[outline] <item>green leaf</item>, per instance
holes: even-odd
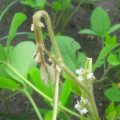
[[[27,5],[33,8],[44,8],[46,3],[46,0],[33,0],[35,1],[31,0],[21,0],[20,2],[25,5]]]
[[[72,92],[79,96],[81,96],[81,92],[79,87],[77,83],[73,80],[66,74],[64,74],[64,76],[65,80],[69,82],[71,86],[72,90]]]
[[[20,26],[27,18],[25,14],[21,12],[17,13],[16,13],[12,21],[10,28],[8,38],[7,44],[8,48],[11,42],[15,37],[16,33],[17,30]]]
[[[0,88],[5,88],[11,90],[17,90],[21,87],[20,86],[18,83],[11,79],[6,77],[0,77]]]
[[[6,55],[5,51],[2,45],[0,44],[0,76],[6,76],[5,69],[4,70],[5,66],[2,62],[1,64],[1,62],[6,61],[7,56]]]
[[[95,71],[95,69],[100,67],[104,62],[106,57],[108,54],[115,46],[114,44],[110,44],[110,45],[105,46],[101,51],[96,61],[93,66],[93,71]]]
[[[48,112],[50,110],[46,108],[40,108],[42,107],[38,108],[41,114],[44,114]]]
[[[86,61],[86,57],[87,58],[85,53],[81,52],[79,52],[75,55],[77,55],[77,60],[76,58],[75,64],[77,67],[78,68],[84,67]]]
[[[79,33],[82,34],[88,34],[93,35],[97,35],[97,33],[96,33],[90,29],[82,29],[84,30],[80,30]]]
[[[0,43],[0,61],[5,61],[6,59],[6,54],[4,49],[2,45]],[[0,64],[1,64],[1,63],[0,62]]]
[[[8,60],[10,65],[15,69],[22,75],[27,78],[27,73],[29,69],[33,66],[35,66],[35,63],[33,59],[33,55],[35,50],[35,44],[31,42],[25,41],[26,42],[22,42],[17,45],[12,49],[9,51]],[[19,81],[20,83],[20,80],[15,73],[14,73],[7,67],[6,66],[6,70],[9,75],[13,78]]]
[[[52,116],[53,112],[52,111],[48,111],[45,115],[44,120],[52,120]]]
[[[6,73],[5,68],[6,66],[3,64],[1,64],[0,67],[0,76],[8,77],[8,74]]]
[[[107,98],[112,101],[116,102],[120,102],[120,89],[116,86],[112,86],[112,87],[106,90],[105,91],[104,93]]]
[[[52,6],[55,11],[59,11],[68,9],[71,5],[71,0],[66,0],[62,1],[64,0],[58,0],[60,1],[57,0],[53,2],[52,5]]]
[[[55,0],[52,4],[52,8],[56,11],[58,11],[62,10],[61,5],[61,3],[56,1]]]
[[[111,33],[119,29],[120,29],[120,24],[115,24],[117,25],[114,25],[110,28],[109,29],[108,33]]]
[[[106,110],[106,119],[109,120],[116,120],[116,116],[117,114],[113,101],[108,107]]]
[[[117,55],[112,53],[110,55],[109,53],[108,60],[107,58],[108,63],[114,66],[120,65],[120,60],[119,60]]]
[[[116,108],[117,115],[117,119],[120,119],[120,103]]]
[[[72,91],[71,86],[68,80],[66,79],[62,86],[61,95],[60,93],[60,98],[59,98],[61,103],[64,105],[67,103],[67,99],[68,100],[71,93],[71,89]]]
[[[84,65],[86,57],[86,56],[82,54],[83,60],[82,57],[80,61],[81,53],[82,52],[76,52],[81,48],[80,46],[75,40],[70,37],[64,36],[57,36],[55,37],[57,42],[63,58],[66,65],[73,71],[74,71],[78,68]]]
[[[41,78],[40,70],[36,68],[32,68],[28,73],[31,79],[31,82],[40,90],[47,95],[52,98],[54,93],[54,89],[52,85],[48,87],[47,87]]]
[[[107,13],[103,8],[99,7],[97,7],[93,12],[91,18],[91,28],[94,32],[98,34],[98,36],[103,37],[108,31],[110,27],[110,23],[111,25],[110,20],[110,19]]]
[[[72,0],[63,0],[65,1],[62,0],[60,1],[63,9],[67,9],[71,6]]]
[[[117,43],[117,37],[115,35],[112,37],[108,34],[106,34],[104,42],[105,45],[113,44],[116,45]]]

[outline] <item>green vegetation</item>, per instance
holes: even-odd
[[[27,18],[27,14],[20,12],[16,12],[11,22],[9,30],[8,35],[0,37],[0,41],[5,41],[6,45],[0,44],[0,95],[5,90],[9,91],[10,96],[7,96],[7,99],[9,99],[17,94],[22,93],[23,96],[26,97],[31,104],[33,108],[34,113],[36,113],[38,120],[60,120],[58,119],[69,120],[75,119],[82,120],[99,120],[103,119],[110,120],[120,120],[120,83],[115,81],[109,81],[111,76],[110,72],[116,70],[116,73],[111,75],[118,77],[119,80],[120,52],[119,43],[117,37],[114,33],[120,29],[120,23],[112,25],[109,15],[106,10],[101,7],[96,7],[92,12],[90,19],[90,29],[85,29],[79,30],[79,34],[93,36],[100,41],[101,49],[97,58],[94,64],[92,58],[87,57],[87,53],[80,51],[81,45],[73,38],[64,34],[64,30],[72,19],[72,18],[76,13],[79,9],[81,5],[94,4],[95,0],[88,0],[87,2],[83,0],[78,0],[75,8],[73,7],[74,3],[72,0],[54,0],[53,2],[49,2],[46,0],[35,0],[37,1],[29,0],[17,0],[12,2],[1,12],[0,17],[0,26],[4,20],[4,16],[8,11],[14,5],[19,2],[20,5],[29,6],[34,13],[32,20],[34,21],[29,26],[31,25],[31,32],[18,32],[18,29],[26,23]],[[101,98],[105,98],[109,104],[104,111],[104,115],[101,117],[98,111],[100,111],[96,104],[99,104],[95,101],[94,94],[95,93],[94,88],[94,87],[99,86],[103,89],[104,96],[101,96]],[[17,116],[7,113],[0,113],[0,119],[4,118],[7,120],[28,120],[27,115],[21,116]],[[42,102],[46,104],[45,108],[37,105],[37,104],[33,98],[34,93],[42,97]],[[11,44],[15,41],[15,36],[21,36],[26,34],[26,40],[21,41],[15,45]],[[100,77],[95,77],[93,72],[99,71],[101,68],[102,72]],[[48,6],[52,10],[51,19],[46,11],[45,11]],[[46,48],[46,38],[51,42],[50,48]],[[77,96],[77,100],[74,102],[73,96]],[[56,29],[60,27],[59,31]],[[104,84],[107,86],[106,88]],[[1,96],[0,100],[2,100]]]

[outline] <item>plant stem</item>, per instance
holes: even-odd
[[[92,81],[90,88],[91,89],[87,91],[89,91],[88,97],[90,100],[90,105],[89,110],[90,108],[91,114],[93,116],[90,116],[94,119],[92,120],[100,120],[97,108],[94,96],[93,91],[93,83]],[[92,58],[87,58],[88,64],[87,69],[88,67],[89,73],[92,73]]]
[[[61,104],[60,103],[58,104],[61,109],[76,117],[79,118],[80,118],[80,115],[76,113],[65,107]]]
[[[55,73],[56,71],[55,78],[56,76],[55,87],[55,92],[54,90],[55,94],[54,92],[54,98],[53,111],[53,115],[52,120],[56,120],[57,116],[57,112],[58,104],[59,90],[59,81],[60,77],[59,79],[60,75],[60,73],[57,69],[56,69]],[[56,67],[57,67],[57,66],[56,65]]]
[[[100,120],[99,117],[97,110],[96,104],[95,101],[94,96],[91,90],[91,92],[90,92],[86,89],[84,85],[80,82],[72,71],[70,71],[68,67],[64,65],[62,67],[64,72],[65,72],[72,78],[76,81],[81,88],[82,89],[83,89],[87,96],[88,95],[90,99],[90,105],[92,106],[90,106],[92,109],[92,116],[94,119],[95,120]],[[92,69],[92,63],[91,59],[87,59],[89,60],[88,63],[89,66],[88,66],[90,73]],[[91,87],[92,89],[92,86]]]
[[[86,94],[88,94],[88,92],[85,87],[82,83],[82,82],[78,80],[76,75],[65,65],[62,65],[62,68],[65,73],[66,73],[74,80],[78,83],[80,88],[83,89]]]
[[[79,87],[81,87],[81,89],[83,89],[86,94],[86,95],[90,96],[90,101],[91,99],[90,103],[91,107],[93,105],[92,115],[93,115],[92,117],[97,119],[93,119],[95,120],[99,120],[99,117],[97,113],[97,110],[93,94],[92,93],[91,95],[92,91],[89,92],[89,91],[82,82],[78,80],[77,76],[65,65],[62,59],[62,58],[59,48],[55,39],[51,24],[51,22],[48,14],[46,13],[48,12],[43,11],[39,11],[35,13],[33,17],[33,24],[35,28],[34,30],[35,32],[36,38],[36,42],[40,44],[41,46],[42,44],[42,32],[40,24],[41,22],[42,24],[41,20],[42,16],[44,18],[46,23],[49,35],[51,41],[56,54],[56,63],[58,58],[58,60],[61,60],[56,64],[56,68],[57,66],[59,64],[61,69],[66,73],[73,79],[78,83]],[[58,99],[59,83],[59,77],[60,73],[59,73],[56,78],[55,89],[54,104],[53,112],[53,116],[52,120],[56,120],[57,114]],[[88,68],[91,73],[92,67],[92,59],[88,59]],[[93,88],[92,84],[91,83],[91,88]],[[81,1],[80,3],[84,1],[82,0]],[[39,29],[40,31],[40,36],[39,33]],[[44,52],[43,50],[42,52]],[[95,113],[95,117],[94,115]]]
[[[80,7],[84,0],[79,0],[80,2],[79,3],[70,15],[65,21],[64,23],[61,31],[65,30],[64,29],[67,25],[71,19],[73,17]]]
[[[90,104],[91,102],[90,107],[92,112],[91,113],[92,116],[90,116],[94,119],[92,120],[100,120],[100,118],[98,114],[97,106],[96,105],[94,96],[92,92],[89,94]]]
[[[4,63],[18,76],[18,77],[24,81],[22,82],[24,82],[28,85],[33,89],[47,100],[51,102],[52,102],[52,99],[38,89],[30,82],[23,76],[17,71],[8,63]]]
[[[57,45],[54,35],[52,28],[52,25],[51,24],[49,15],[47,14],[48,13],[43,10],[36,12],[33,17],[33,22],[36,27],[35,31],[35,32],[39,32],[40,29],[40,34],[41,32],[41,28],[39,29],[38,30],[37,26],[39,26],[39,23],[41,22],[42,16],[44,18],[46,23],[49,36],[52,43],[52,45],[55,51],[57,58],[61,58],[61,54]],[[36,34],[36,39],[38,41],[39,43],[40,39],[37,39],[40,35],[38,34]]]
[[[17,31],[16,36],[23,35],[31,35],[33,33],[29,32],[18,32]],[[0,41],[4,40],[8,38],[8,36],[5,36],[1,38],[0,37]]]
[[[43,120],[42,115],[41,115],[39,110],[37,106],[34,101],[30,95],[27,90],[24,89],[23,91],[26,95],[33,107],[34,108],[37,115],[39,119],[39,120]]]
[[[61,112],[66,116],[67,120],[71,120],[70,116],[65,112]]]
[[[64,14],[65,11],[61,11],[63,12],[60,12],[60,14],[57,18],[57,19],[54,27],[55,31],[58,26],[58,24],[59,24],[61,19]]]
[[[48,96],[41,91],[37,88],[25,78],[23,77],[25,76],[23,76],[13,68],[10,64],[6,62],[0,61],[0,63],[2,63],[8,66],[17,76],[21,79],[29,86],[34,90],[40,95],[50,102],[54,101]],[[61,104],[59,102],[58,106],[63,110],[74,116],[79,118],[79,114],[78,114],[73,111],[72,111],[69,109],[65,107]]]
[[[15,96],[19,93],[21,92],[19,91],[17,91],[15,92],[9,96],[4,99],[6,100],[10,99]]]
[[[46,4],[50,7],[52,8],[52,4],[50,4],[47,0]]]
[[[108,67],[105,71],[100,79],[101,80],[97,80],[93,82],[96,83],[100,83],[104,81],[105,79],[106,81],[105,77],[106,79],[105,75],[106,76],[111,68],[109,65]]]
[[[15,0],[9,4],[3,11],[0,15],[0,24],[3,17],[10,7],[12,6],[20,0]]]
[[[76,75],[63,63],[62,62],[62,67],[63,71],[67,73],[70,77],[78,83],[81,89],[82,88],[88,95],[88,92],[85,87],[81,82],[81,81],[78,80]],[[46,49],[45,51],[50,58],[54,61],[55,61],[55,59],[52,53],[49,53]]]

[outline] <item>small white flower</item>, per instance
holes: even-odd
[[[34,26],[35,25],[31,24],[31,31],[34,31]]]
[[[78,100],[76,106],[75,104],[75,109],[77,109],[77,111],[81,114],[86,114],[88,112],[87,108],[81,108],[80,102]]]
[[[94,76],[94,74],[93,73],[89,73],[87,76],[88,81],[89,80],[93,78]]]
[[[82,114],[85,114],[89,111],[85,108],[84,108],[80,110],[81,115]]]
[[[81,75],[81,74],[83,70],[83,68],[78,69],[76,70],[76,74]]]
[[[76,109],[80,112],[81,109],[79,101],[77,99],[77,104],[75,104],[75,109]]]
[[[81,102],[85,104],[89,103],[88,102],[88,100],[82,97],[81,98]]]
[[[82,76],[78,76],[78,80],[81,81],[83,80],[83,77]]]

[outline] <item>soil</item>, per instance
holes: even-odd
[[[111,18],[112,25],[113,24],[119,23],[120,19],[120,15],[119,17],[118,14],[114,14],[116,13],[115,0],[101,0],[101,2],[94,2],[94,4],[92,9],[86,9],[85,6],[80,7],[80,8],[76,14],[72,19],[67,27],[66,27],[64,31],[64,35],[67,35],[73,37],[76,41],[80,43],[81,47],[81,51],[83,51],[88,54],[87,55],[88,57],[92,57],[94,61],[95,61],[98,56],[99,52],[101,49],[101,41],[99,40],[95,37],[86,35],[82,35],[78,34],[78,31],[83,28],[88,28],[90,25],[90,17],[92,10],[94,7],[101,6],[107,10]],[[27,115],[25,116],[30,118],[27,119],[29,120],[37,120],[37,118],[32,109],[30,104],[24,96],[20,94],[17,94],[8,101],[3,101],[3,99],[0,103],[0,114],[3,113],[7,113],[19,116]],[[18,3],[17,3],[6,13],[1,23],[0,24],[0,38],[8,34],[9,30],[10,23],[13,17],[16,12],[23,12],[27,14],[28,19],[18,31],[30,31],[30,27],[32,22],[32,16],[34,12],[31,8],[27,7],[25,7],[22,5]],[[104,111],[108,104],[108,100],[103,97],[104,95],[103,90],[101,87],[101,85],[95,85],[95,97],[97,105],[98,106],[100,115],[102,120],[104,120],[103,118],[104,114]],[[0,11],[2,11],[10,2],[10,0],[5,0],[7,1],[0,0]],[[40,102],[42,98],[38,98],[38,95],[34,94],[34,98],[38,105],[45,107],[43,106],[45,106],[43,102]],[[26,36],[16,37],[13,44],[15,44],[21,41],[22,40],[26,40]],[[103,72],[102,73],[102,68],[95,73],[97,79],[98,78],[99,78]],[[119,35],[120,30],[116,33],[119,39],[120,37],[120,33]],[[5,44],[6,42],[7,41],[2,41],[2,44]],[[7,96],[9,93],[5,91]],[[0,120],[6,120],[1,118],[0,118]],[[49,9],[48,8],[48,13],[50,13]],[[2,98],[1,95],[0,98]]]

